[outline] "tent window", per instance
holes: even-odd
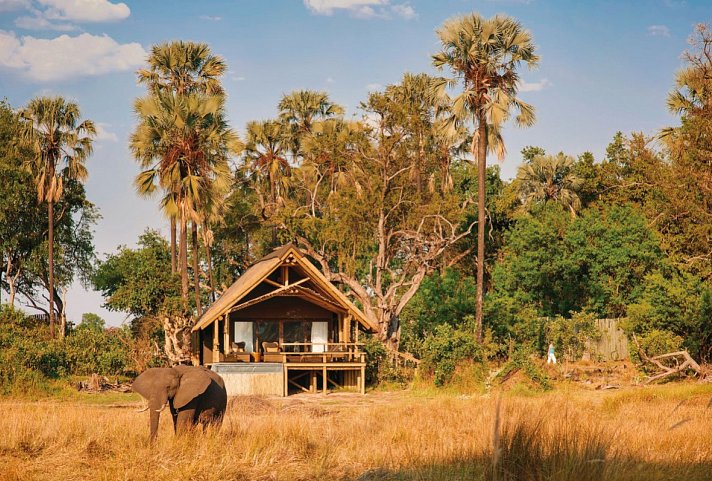
[[[234,342],[245,342],[245,352],[254,352],[253,339],[253,322],[235,322],[234,337]]]

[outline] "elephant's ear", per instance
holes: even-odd
[[[196,397],[204,393],[212,381],[207,370],[195,367],[191,367],[182,371],[179,387],[173,401],[174,408],[179,409],[186,405]]]
[[[179,380],[179,376],[177,372],[170,368],[149,368],[136,378],[132,385],[132,390],[136,392],[149,401],[152,408],[155,408],[154,404],[159,407],[166,403],[172,395],[178,385]]]

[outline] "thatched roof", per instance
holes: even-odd
[[[287,264],[300,270],[318,290],[319,297],[351,314],[367,331],[376,332],[377,328],[349,299],[330,282],[323,275],[304,255],[300,250],[290,243],[278,248],[255,263],[248,269],[206,310],[191,331],[204,329],[231,309],[282,265]]]

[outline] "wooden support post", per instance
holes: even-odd
[[[365,393],[365,365],[361,367],[359,385],[361,394],[364,395]]]
[[[212,355],[212,359],[213,363],[217,363],[220,361],[219,340],[219,320],[216,319],[213,325],[213,338]]]
[[[287,398],[289,390],[288,386],[289,370],[287,365],[286,362],[283,366],[284,383],[283,390],[283,396]]]
[[[323,379],[323,394],[327,394],[328,387],[327,372],[327,368],[325,364],[323,367],[322,373]]]
[[[226,313],[224,316],[223,337],[224,349],[224,354],[227,356],[230,351],[230,347],[229,324],[229,314]]]
[[[309,391],[312,393],[316,393],[317,389],[317,378],[316,371],[311,369],[310,374],[310,387]]]

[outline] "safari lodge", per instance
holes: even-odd
[[[332,388],[365,392],[365,356],[358,336],[363,332],[375,332],[376,328],[356,306],[341,292],[292,244],[286,244],[259,260],[243,273],[201,317],[193,328],[193,363],[208,366],[224,378],[229,395],[256,394],[285,396],[297,392],[326,392]]]

